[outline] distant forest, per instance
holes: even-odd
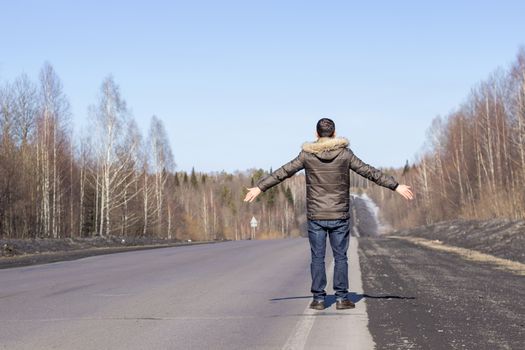
[[[254,185],[267,171],[256,169],[233,173],[205,173],[176,171],[176,164],[164,125],[159,118],[152,116],[147,136],[142,135],[127,107],[118,85],[110,75],[102,82],[98,98],[89,109],[89,132],[81,137],[73,136],[69,103],[59,78],[52,65],[45,63],[36,82],[24,74],[11,82],[3,82],[0,88],[0,238],[56,238],[102,236],[152,236],[169,238],[201,240],[224,239],[245,239],[251,236],[250,220],[253,215],[259,220],[255,238],[273,238],[299,236],[306,222],[304,176],[300,174],[289,179],[258,197],[254,204],[242,203],[246,187]],[[355,174],[351,176],[353,192],[365,191],[380,207],[382,220],[396,229],[458,218],[483,219],[497,217],[525,219],[525,50],[520,50],[514,63],[506,69],[499,69],[475,87],[462,105],[449,115],[435,118],[429,130],[425,147],[414,163],[398,169],[383,169],[403,183],[412,185],[417,198],[411,202],[405,202],[393,192],[375,185]]]
[[[24,74],[12,82],[5,82],[0,89],[0,238],[55,238],[101,236],[152,236],[176,239],[210,240],[215,239],[245,239],[251,235],[250,220],[255,215],[260,221],[255,233],[257,237],[284,237],[300,235],[295,213],[304,211],[300,207],[304,205],[296,178],[265,193],[255,204],[249,205],[242,202],[246,188],[266,173],[262,169],[232,174],[218,173],[177,172],[167,133],[160,118],[153,116],[147,136],[143,136],[130,113],[114,79],[110,76],[102,82],[98,99],[89,109],[89,131],[81,138],[72,135],[70,107],[59,78],[52,66],[47,63],[42,67],[37,83]]]

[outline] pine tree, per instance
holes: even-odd
[[[287,186],[284,192],[286,198],[289,204],[293,206],[294,205],[294,201],[292,192],[290,188],[290,187]]]
[[[190,180],[193,187],[197,187],[198,186],[198,182],[194,167],[192,167],[191,177],[189,178],[192,180]]]

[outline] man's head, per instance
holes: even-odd
[[[327,118],[323,118],[318,121],[316,128],[318,137],[334,137],[335,135],[335,124],[332,119]]]

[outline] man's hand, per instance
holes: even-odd
[[[408,200],[412,200],[414,197],[413,193],[410,186],[399,184],[401,185],[398,185],[395,191]]]
[[[247,188],[248,192],[244,200],[246,202],[253,202],[253,200],[262,192],[258,187],[254,187],[252,188]]]

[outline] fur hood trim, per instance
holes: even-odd
[[[309,153],[318,154],[327,151],[331,151],[335,150],[349,146],[349,140],[343,137],[320,137],[317,141],[313,142],[305,142],[302,146],[302,150]]]

